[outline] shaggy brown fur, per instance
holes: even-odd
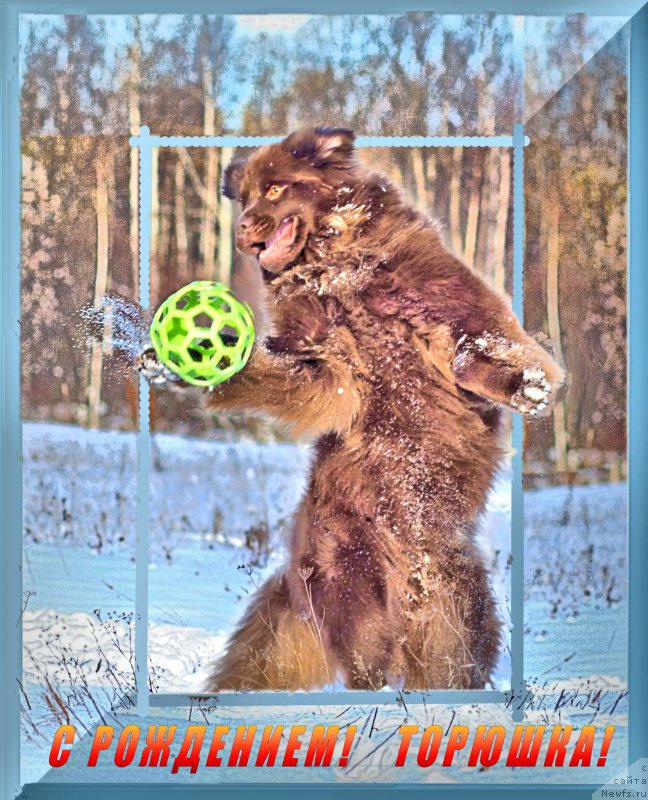
[[[236,230],[239,250],[259,256],[276,330],[256,347],[244,371],[207,394],[213,409],[256,409],[317,438],[308,489],[295,517],[288,565],[257,592],[205,688],[209,691],[240,689],[315,689],[342,677],[347,687],[377,689],[386,684],[414,689],[481,688],[488,682],[498,654],[500,629],[486,571],[473,542],[473,528],[503,454],[499,431],[500,403],[531,415],[545,407],[563,375],[551,358],[520,326],[508,303],[444,247],[434,222],[412,209],[383,175],[369,173],[353,157],[353,133],[338,129],[307,129],[260,150],[228,171],[223,192],[244,206]]]

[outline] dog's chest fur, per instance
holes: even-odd
[[[384,538],[418,556],[433,545],[431,529],[440,540],[469,532],[476,514],[483,508],[489,485],[501,455],[497,411],[458,389],[450,371],[452,345],[447,326],[441,322],[428,331],[424,342],[416,335],[397,291],[409,266],[388,253],[386,258],[348,239],[342,248],[338,237],[319,242],[319,248],[269,286],[278,345],[303,358],[316,360],[335,349],[336,340],[352,341],[354,385],[363,398],[353,425],[345,436],[327,436],[318,444],[312,479],[320,524],[334,528],[337,514],[363,514],[384,530]],[[332,391],[347,391],[346,387],[331,387]]]

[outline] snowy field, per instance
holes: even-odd
[[[122,699],[133,686],[133,630],[135,582],[135,437],[130,434],[89,431],[69,426],[28,423],[24,427],[24,503],[25,537],[23,574],[24,704],[23,781],[37,781],[48,771],[45,743],[62,720],[51,695],[59,696],[73,709],[78,726],[97,724],[97,709],[123,706],[116,716],[129,719]],[[151,548],[149,562],[150,621],[149,642],[151,689],[157,692],[199,691],[207,665],[217,656],[256,585],[282,562],[290,515],[301,494],[309,457],[308,448],[287,444],[225,443],[156,435],[151,485]],[[528,721],[550,724],[614,724],[618,726],[608,760],[610,769],[625,765],[626,685],[626,486],[608,485],[542,490],[525,494],[525,674],[531,689]],[[321,770],[318,780],[376,780],[394,755],[392,734],[403,721],[423,725],[445,720],[510,726],[510,710],[495,706],[444,708],[406,704],[399,706],[381,704],[369,732],[358,740],[347,770]],[[505,472],[493,489],[482,528],[481,541],[505,622],[509,622],[510,478]],[[374,714],[374,707],[304,707],[288,709],[219,709],[218,718],[244,719],[245,723],[330,721],[340,713],[347,724]],[[399,781],[531,780],[529,770],[500,771],[424,770],[414,767],[411,773],[393,775]],[[510,655],[503,650],[494,685],[505,690],[510,684]],[[263,776],[238,769],[239,780],[281,780],[281,771],[261,770]],[[46,780],[74,780],[68,768],[48,773]],[[553,769],[550,780],[574,782],[574,776]],[[587,782],[600,783],[603,770],[593,771]],[[217,771],[209,780],[232,780]]]

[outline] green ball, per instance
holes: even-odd
[[[249,359],[254,341],[254,328],[253,315],[249,306],[238,301],[226,285],[211,281],[195,281],[178,290],[164,301],[156,311],[150,329],[152,343],[159,360],[185,382],[197,386],[211,386],[224,382],[240,371]]]

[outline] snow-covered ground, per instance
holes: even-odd
[[[133,686],[133,633],[135,581],[135,437],[131,434],[88,431],[70,426],[24,424],[24,689],[29,702],[25,731],[33,723],[46,740],[58,721],[41,686],[47,681],[69,699],[80,719],[93,721],[93,702],[106,708]],[[151,488],[151,546],[149,562],[149,649],[152,690],[190,692],[198,690],[207,665],[219,652],[256,584],[282,561],[289,517],[302,492],[309,457],[308,448],[291,444],[223,443],[158,434],[155,441]],[[626,611],[626,489],[625,485],[546,489],[525,494],[526,553],[525,558],[525,673],[534,693],[528,720],[583,724],[592,717],[613,719],[618,728],[609,764],[625,763]],[[505,622],[509,620],[510,480],[505,472],[494,487],[480,537]],[[23,747],[23,780],[38,780],[47,770],[47,751],[38,748],[39,736],[32,730]],[[376,779],[380,753],[350,771],[331,773],[330,780]],[[511,713],[498,706],[462,708],[464,716],[485,725]],[[428,714],[417,707],[406,709],[382,708],[379,720],[386,731],[391,719]],[[505,648],[497,670],[496,687],[509,688],[511,659]],[[479,780],[511,780],[494,769]],[[398,780],[431,780],[430,773],[419,772]],[[268,529],[270,554],[257,545]],[[294,723],[296,711],[273,713],[273,720],[286,713]],[[70,779],[68,770],[46,779]],[[447,710],[436,708],[437,717],[443,718]]]

